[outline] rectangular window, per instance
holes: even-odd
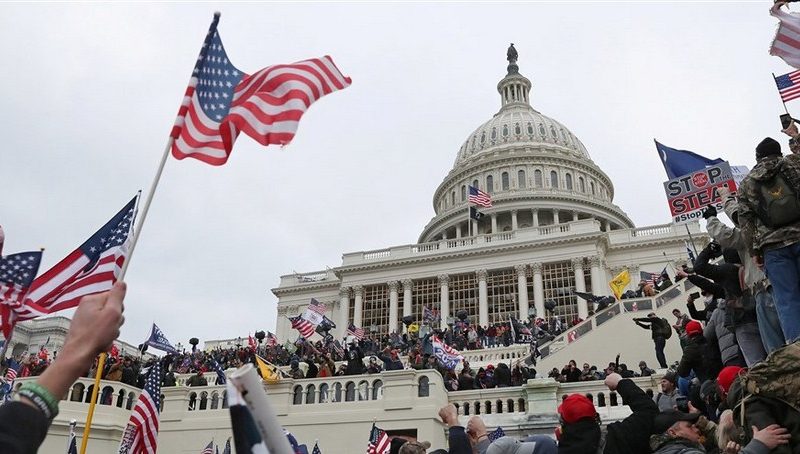
[[[412,314],[416,322],[422,323],[423,319],[423,307],[428,306],[431,310],[440,311],[440,286],[438,278],[414,280],[412,291]]]
[[[518,292],[517,275],[514,269],[508,269],[506,270],[499,270],[490,272],[487,278],[488,301],[489,315],[489,322],[493,324],[496,323],[508,322],[510,316],[518,317]]]
[[[388,284],[365,286],[362,316],[363,327],[366,332],[376,334],[382,336],[388,334],[389,309],[389,295]],[[373,327],[378,331],[372,331]]]
[[[575,281],[574,274],[571,263],[568,260],[563,262],[549,263],[543,264],[542,271],[544,294],[545,301],[552,300],[556,302],[556,307],[552,314],[547,314],[548,321],[551,316],[556,316],[569,326],[572,320],[578,317],[576,296],[574,296],[573,291],[575,287]]]
[[[467,312],[469,324],[476,325],[478,322],[479,312],[479,302],[477,278],[474,273],[451,276],[449,284],[449,302],[453,317],[458,317],[458,312],[463,310]]]

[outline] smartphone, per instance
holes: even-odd
[[[788,128],[792,124],[793,120],[790,114],[782,114],[781,116],[780,114],[780,119],[783,130],[784,129]]]
[[[700,293],[698,292],[694,292],[689,295],[692,299],[694,299],[695,300],[700,298]]]

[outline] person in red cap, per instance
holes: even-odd
[[[560,429],[559,454],[591,454],[601,452],[605,454],[640,453],[649,452],[649,438],[653,425],[653,421],[658,412],[658,406],[631,379],[623,379],[618,373],[611,373],[604,381],[610,391],[616,391],[622,398],[623,403],[631,408],[632,414],[623,420],[601,427],[599,417],[591,400],[584,396],[575,394],[567,397],[558,409],[562,424]]]
[[[686,343],[677,371],[678,375],[682,377],[688,377],[692,370],[701,382],[712,378],[709,373],[705,355],[707,348],[706,338],[703,335],[703,327],[699,322],[692,320],[686,324]]]

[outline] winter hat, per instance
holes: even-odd
[[[766,157],[776,155],[780,156],[782,155],[779,143],[773,139],[769,137],[767,137],[758,144],[756,148],[756,157],[758,161]]]
[[[737,366],[727,366],[722,369],[719,374],[717,378],[717,383],[722,390],[727,394],[733,382],[736,378],[744,369],[744,368]]]
[[[403,444],[399,451],[399,454],[425,454],[430,447],[432,443],[425,441],[410,441],[404,444]]]
[[[567,397],[558,408],[558,412],[561,416],[564,423],[569,424],[574,423],[582,419],[596,417],[597,413],[593,404],[592,401],[585,396],[580,394],[572,394]]]
[[[702,334],[703,330],[702,325],[698,321],[692,320],[686,324],[685,330],[688,336],[693,336],[697,335]]]
[[[407,440],[403,438],[397,437],[393,438],[392,438],[390,446],[390,454],[399,454],[400,450],[403,445],[407,443]]]
[[[663,377],[663,379],[667,380],[675,385],[677,385],[678,377],[677,373],[673,371],[668,371]]]

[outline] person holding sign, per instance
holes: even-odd
[[[757,164],[743,181],[739,193],[739,222],[748,242],[751,254],[758,265],[763,266],[773,287],[779,318],[786,340],[790,343],[800,339],[800,197],[800,154],[782,156],[780,144],[772,138],[765,138],[756,148]],[[783,131],[796,139],[800,136],[795,124],[791,124]]]

